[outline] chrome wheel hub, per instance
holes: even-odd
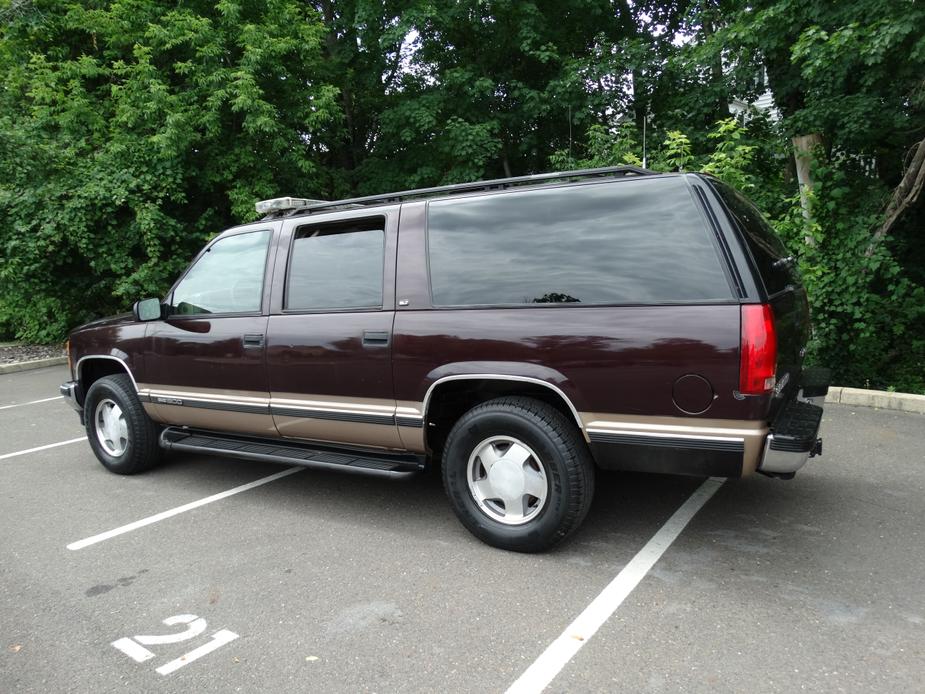
[[[548,482],[545,466],[532,450],[518,439],[507,436],[494,436],[483,441],[476,446],[469,459],[467,469],[467,480],[470,492],[481,510],[492,519],[508,525],[519,525],[534,519],[545,506],[548,494]]]
[[[119,405],[110,399],[103,399],[97,404],[94,415],[94,426],[97,438],[103,449],[111,456],[118,457],[124,453],[128,444],[128,438],[127,425],[124,414]]]

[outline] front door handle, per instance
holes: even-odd
[[[363,330],[363,344],[369,346],[383,346],[388,345],[389,339],[389,331],[369,330]]]
[[[264,334],[245,334],[242,339],[244,348],[261,348],[264,344]]]

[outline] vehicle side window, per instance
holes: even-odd
[[[607,304],[719,301],[733,298],[711,234],[682,177],[651,180],[632,180],[486,195],[464,199],[431,202],[428,207],[428,247],[434,305],[438,306],[543,304],[558,303]]]
[[[741,229],[743,237],[751,252],[768,292],[772,294],[783,290],[790,284],[802,284],[801,279],[796,268],[788,263],[777,262],[788,255],[785,245],[754,205],[729,186],[718,181],[711,181]]]
[[[381,308],[383,300],[383,277],[385,234],[383,217],[369,220],[352,221],[346,224],[300,227],[296,232],[292,247],[286,291],[285,309],[296,311]]]
[[[173,312],[177,314],[214,314],[260,312],[267,253],[271,231],[265,230],[234,235],[219,239],[197,260],[174,290],[171,303]]]

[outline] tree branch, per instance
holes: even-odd
[[[917,200],[925,184],[925,138],[917,144],[910,164],[907,168],[900,183],[894,190],[885,212],[885,220],[873,235],[865,252],[865,257],[870,257],[884,237],[888,234],[909,206],[913,205]]]

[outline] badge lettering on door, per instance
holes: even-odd
[[[183,400],[175,398],[155,397],[155,400],[157,403],[173,405],[183,405]]]

